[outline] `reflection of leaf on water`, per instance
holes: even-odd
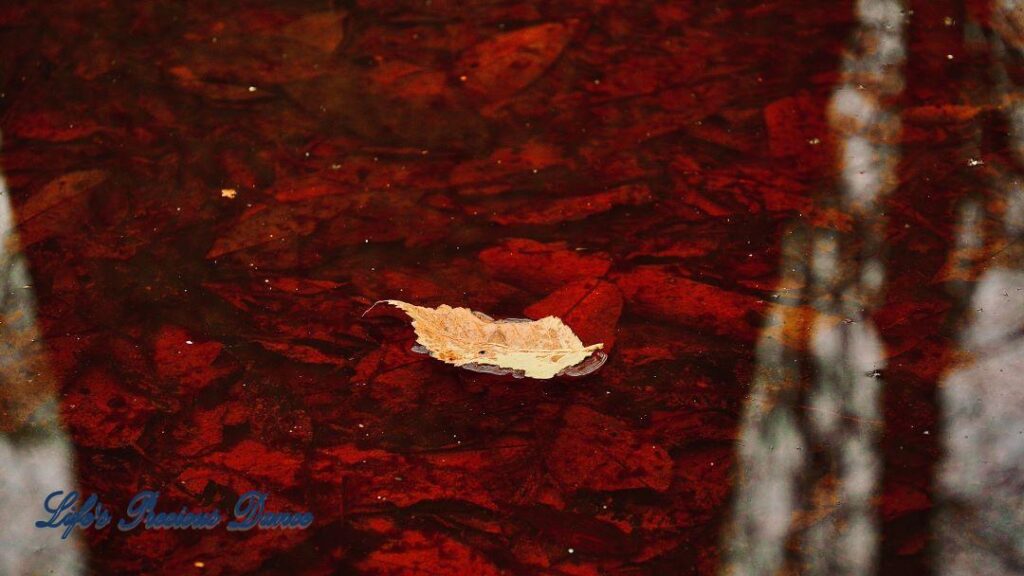
[[[402,310],[412,318],[419,346],[414,350],[425,352],[445,362],[474,371],[546,379],[559,375],[582,376],[597,370],[608,357],[599,351],[604,345],[600,343],[585,347],[577,336],[560,319],[550,316],[534,321],[519,319],[495,320],[479,312],[442,305],[437,308],[425,308],[395,300],[384,300]]]

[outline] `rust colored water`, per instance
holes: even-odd
[[[783,238],[794,221],[834,226],[825,199],[838,187],[843,164],[828,110],[858,20],[851,3],[798,1],[457,3],[444,0],[158,2],[65,0],[0,6],[0,158],[32,275],[40,325],[75,454],[79,485],[118,510],[141,488],[159,489],[166,507],[229,507],[245,490],[263,489],[279,507],[315,511],[316,523],[305,531],[85,531],[91,573],[186,574],[275,574],[712,574],[721,566],[723,529],[731,511],[740,420],[756,370],[755,345],[779,283]],[[950,360],[956,303],[942,276],[954,247],[958,203],[978,190],[977,150],[1001,159],[1008,148],[1000,114],[982,103],[995,91],[964,31],[969,20],[988,31],[985,10],[933,1],[911,3],[903,91],[888,104],[903,112],[897,185],[883,206],[886,284],[871,316],[887,349],[878,451],[884,470],[878,492],[881,573],[904,574],[928,570],[934,469],[938,458],[936,384]],[[467,306],[498,317],[559,315],[588,343],[604,342],[610,359],[598,372],[581,379],[523,380],[458,370],[410,352],[414,336],[401,318],[363,313],[375,300]]]

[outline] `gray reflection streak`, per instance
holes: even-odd
[[[0,523],[0,574],[13,576],[43,574],[60,576],[80,574],[83,569],[82,555],[76,537],[62,541],[58,530],[34,528],[34,522],[42,518],[42,503],[51,490],[73,490],[72,448],[59,423],[52,378],[47,369],[35,322],[34,305],[27,265],[19,247],[14,218],[6,186],[0,177],[0,387]]]
[[[901,66],[904,59],[904,16],[902,3],[894,0],[858,0],[854,48],[843,57],[842,79],[831,98],[829,121],[838,141],[839,180],[837,193],[822,196],[819,206],[842,216],[848,223],[813,226],[798,221],[784,240],[781,283],[757,346],[757,367],[741,424],[735,506],[727,533],[723,573],[738,576],[786,573],[833,575],[873,574],[877,560],[877,522],[871,501],[877,490],[881,465],[877,445],[881,427],[879,401],[884,350],[869,313],[880,301],[885,270],[880,254],[885,221],[878,204],[895,188],[900,122],[889,101],[903,89]]]
[[[951,263],[956,278],[966,284],[964,313],[961,324],[956,361],[940,382],[944,457],[938,470],[936,531],[938,572],[945,576],[1024,574],[1024,391],[1021,387],[1024,361],[1024,251],[1020,246],[1024,228],[1024,192],[1020,167],[1024,165],[1024,93],[1013,85],[1000,62],[1008,49],[1024,51],[1024,3],[1014,0],[998,0],[993,3],[993,26],[999,33],[991,38],[997,94],[1010,128],[1011,148],[1015,156],[1013,167],[994,162],[987,200],[966,200],[960,210],[956,252]]]

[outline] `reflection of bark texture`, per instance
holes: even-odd
[[[25,260],[19,249],[11,206],[6,188],[0,180],[0,512],[0,575],[51,574],[55,575],[76,574],[81,571],[81,559],[74,540],[61,541],[59,531],[35,529],[34,522],[43,518],[42,500],[52,491],[72,489],[71,446],[58,424],[53,380],[47,371],[34,318],[34,304]]]
[[[997,575],[1024,574],[1024,390],[1021,385],[1024,366],[1024,254],[1020,241],[1024,231],[1024,110],[1020,91],[1012,85],[1000,62],[1010,50],[1024,51],[1024,1],[998,0],[993,5],[993,27],[1000,32],[992,38],[998,100],[1005,105],[1010,135],[1012,167],[996,159],[985,159],[995,177],[987,201],[971,200],[962,205],[956,250],[951,264],[955,279],[965,281],[970,288],[965,297],[957,363],[944,375],[940,388],[942,411],[944,459],[938,472],[937,550],[939,573],[946,575]]]
[[[832,96],[830,122],[837,136],[841,194],[822,198],[820,223],[792,231],[785,240],[781,286],[757,348],[758,366],[742,423],[735,507],[727,541],[724,573],[737,575],[791,573],[830,574],[872,574],[876,561],[877,528],[871,501],[878,484],[881,463],[876,444],[881,429],[879,402],[883,348],[868,314],[879,301],[885,274],[880,256],[884,227],[879,202],[895,187],[899,122],[888,101],[903,88],[899,69],[904,57],[902,4],[894,0],[859,0],[856,5],[859,23],[853,50],[843,60],[843,79]]]
[[[28,272],[24,257],[21,253],[15,228],[15,222],[6,189],[0,187],[0,274],[0,331],[0,380],[2,384],[0,391],[0,432],[12,432],[26,425],[46,425],[41,420],[51,419],[54,412],[52,404],[54,392],[52,380],[46,372],[34,317],[34,305]]]

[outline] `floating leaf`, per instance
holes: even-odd
[[[417,348],[444,362],[475,371],[547,379],[559,375],[581,376],[593,372],[603,364],[608,356],[598,351],[604,346],[600,343],[585,347],[573,331],[560,320],[550,315],[535,321],[520,319],[495,320],[484,314],[465,308],[453,308],[447,305],[431,308],[422,307],[395,300],[384,300],[410,316],[417,335],[417,342],[423,348]]]

